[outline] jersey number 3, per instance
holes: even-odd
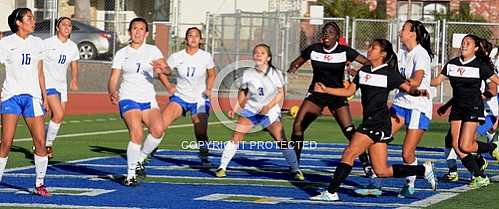
[[[258,90],[258,95],[260,96],[264,96],[264,89],[261,87],[259,87]]]

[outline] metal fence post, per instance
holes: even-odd
[[[345,18],[345,39],[347,43],[348,43],[350,35],[348,34],[352,32],[350,31],[349,30],[349,26],[350,18],[351,17],[347,16]]]
[[[352,21],[352,35],[351,48],[356,49],[356,30],[357,22],[356,18],[353,18]]]
[[[443,19],[442,24],[442,41],[441,46],[442,44],[441,55],[441,60],[442,66],[444,66],[446,61],[446,57],[447,51],[446,52],[447,44],[447,20],[445,19]],[[444,93],[444,89],[443,85],[444,84],[440,85],[440,103],[443,103],[444,97],[443,98]]]

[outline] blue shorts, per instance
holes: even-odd
[[[491,115],[487,115],[486,117],[485,115],[485,122],[480,125],[477,129],[477,134],[478,132],[479,136],[485,136],[487,134],[488,130],[490,130],[493,126],[497,118],[496,117]]]
[[[55,88],[48,88],[47,91],[47,96],[57,96],[61,102],[67,102],[67,93],[65,92],[61,92],[63,91]]]
[[[120,116],[123,118],[124,114],[128,111],[135,109],[140,109],[138,110],[142,111],[154,108],[158,108],[158,106],[156,102],[155,101],[149,102],[141,103],[128,99],[123,99],[125,100],[120,100],[119,103]]]
[[[243,109],[240,113],[240,115],[248,119],[252,122],[253,125],[259,125],[263,127],[264,128],[266,128],[276,121],[280,120],[280,108],[276,105],[275,107],[270,109],[268,113],[265,115],[258,114],[246,109]]]
[[[390,109],[390,113],[393,114],[397,115],[399,117],[403,118],[405,122],[405,126],[409,129],[416,129],[429,130],[430,120],[423,112],[420,112],[416,110],[404,108],[396,105],[392,105]]]
[[[44,111],[42,103],[40,99],[34,98],[28,94],[21,94],[12,97],[5,101],[2,101],[0,105],[1,107],[1,114],[14,114],[18,116],[23,115],[23,117],[35,117],[44,115],[45,111]]]
[[[177,96],[173,95],[169,99],[170,102],[174,102],[180,105],[182,109],[182,115],[184,116],[188,113],[186,112],[191,112],[192,115],[195,115],[199,113],[204,113],[209,114],[210,108],[211,108],[211,104],[209,100],[207,99],[203,102],[190,103],[185,101],[181,98]]]

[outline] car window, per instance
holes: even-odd
[[[45,22],[36,23],[35,26],[35,32],[42,33],[49,33],[50,31],[50,26],[49,22],[43,21]]]

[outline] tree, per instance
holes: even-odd
[[[82,22],[89,23],[90,21],[90,0],[74,0],[75,10],[75,16],[74,18]]]
[[[386,15],[382,10],[378,9],[374,11],[369,11],[369,6],[365,2],[357,0],[319,0],[318,3],[324,7],[324,17],[343,17],[348,16],[356,18],[364,18],[385,19]]]

